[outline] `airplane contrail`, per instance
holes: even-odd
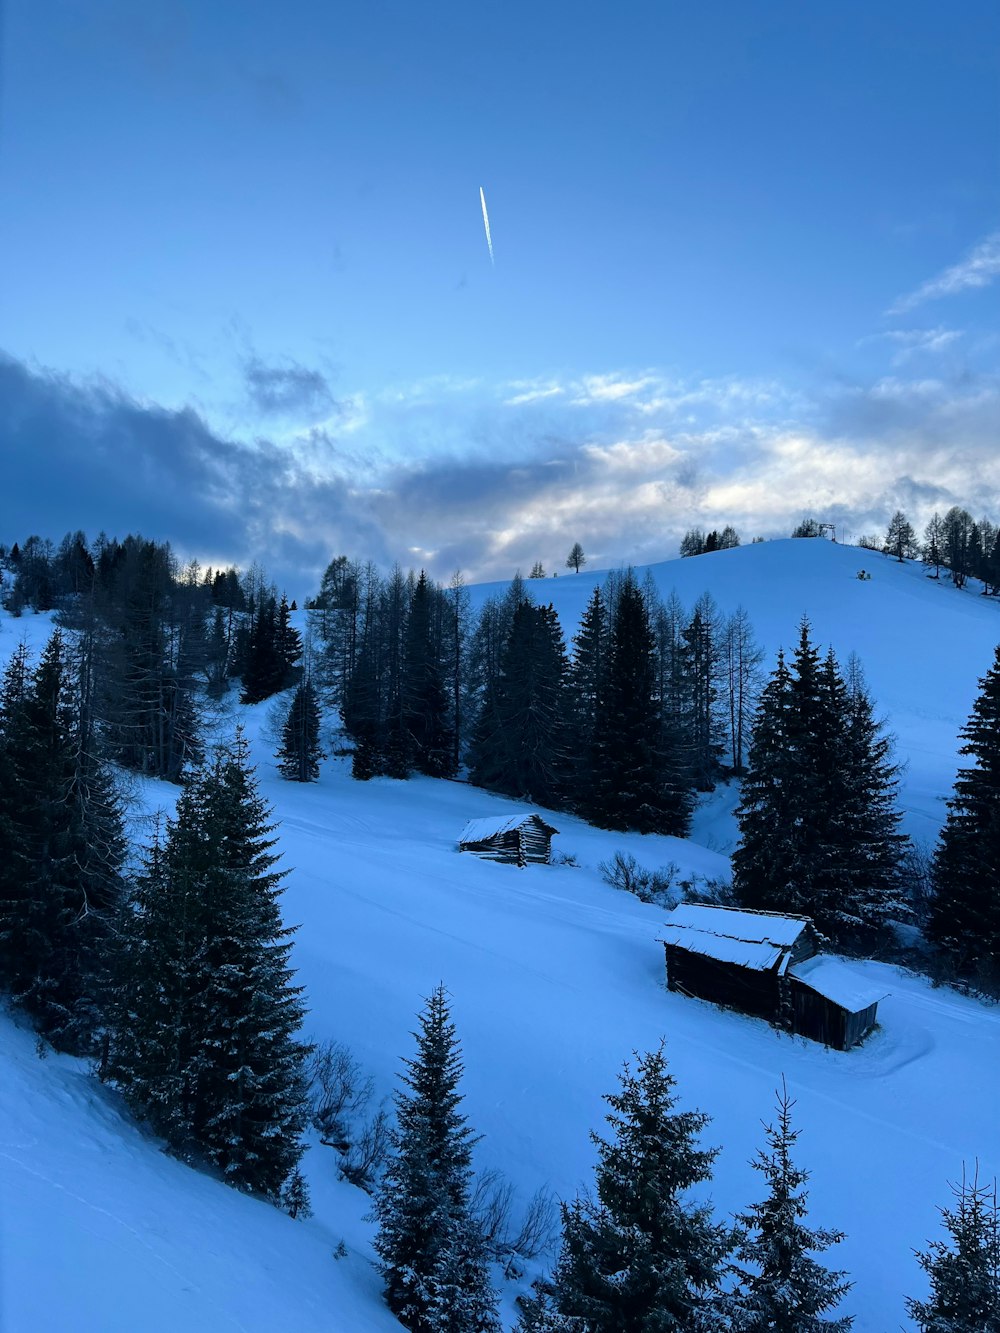
[[[483,187],[480,187],[480,193],[485,232],[491,260],[491,264],[495,265],[493,248],[492,243],[487,209]]]

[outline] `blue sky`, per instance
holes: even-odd
[[[847,535],[880,529],[898,504],[918,522],[953,502],[1000,517],[1000,301],[1000,10],[994,0],[647,3],[261,3],[257,0],[5,0],[0,74],[0,447],[9,455],[0,540],[74,528],[147,531],[207,560],[260,558],[301,594],[332,553],[501,577],[538,559],[558,568],[575,539],[600,563],[665,557],[688,525],[734,522],[746,536],[784,534],[805,511],[833,519]],[[496,262],[491,266],[480,213],[480,185],[488,202]]]

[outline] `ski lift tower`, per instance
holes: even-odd
[[[824,537],[828,535],[835,544],[836,542],[836,531],[834,523],[819,523],[818,528],[820,537]]]

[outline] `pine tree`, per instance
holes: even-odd
[[[154,843],[125,917],[111,1009],[107,1074],[118,1084],[130,1105],[186,1160],[206,1162],[237,1187],[278,1202],[302,1155],[301,1135],[306,1119],[305,1047],[295,1036],[305,1014],[300,989],[292,984],[290,930],[282,925],[278,903],[283,875],[278,869],[270,812],[259,794],[242,732],[185,786],[163,844]]]
[[[445,685],[442,604],[442,596],[422,571],[413,592],[406,624],[402,678],[402,707],[409,754],[417,771],[433,776],[448,776],[453,772],[454,742],[449,716],[449,701]]]
[[[840,1231],[810,1228],[805,1224],[807,1195],[804,1186],[809,1174],[792,1162],[792,1150],[800,1132],[791,1128],[792,1102],[783,1083],[777,1106],[777,1124],[765,1126],[770,1151],[761,1151],[751,1165],[763,1174],[768,1186],[767,1197],[736,1217],[742,1228],[737,1255],[743,1266],[733,1266],[741,1284],[729,1311],[732,1333],[846,1333],[853,1325],[853,1317],[825,1318],[825,1314],[836,1307],[851,1285],[842,1272],[831,1272],[811,1256],[844,1239]]]
[[[617,592],[612,613],[605,686],[595,724],[594,737],[588,762],[591,776],[579,812],[602,827],[684,835],[688,826],[691,802],[676,742],[662,716],[656,694],[657,678],[654,640],[644,597],[631,570],[626,573]]]
[[[635,1074],[626,1062],[619,1092],[605,1097],[612,1109],[607,1119],[614,1133],[611,1141],[592,1134],[599,1158],[596,1173],[596,1200],[587,1196],[562,1207],[563,1246],[553,1279],[554,1301],[558,1314],[580,1320],[578,1327],[589,1333],[655,1333],[669,1329],[697,1331],[725,1328],[720,1292],[723,1263],[735,1239],[728,1228],[713,1221],[710,1207],[685,1201],[684,1193],[710,1178],[716,1151],[699,1148],[696,1139],[709,1121],[704,1112],[676,1110],[675,1080],[668,1072],[662,1046],[638,1058]]]
[[[287,779],[300,782],[316,781],[319,776],[319,762],[322,757],[319,744],[320,716],[315,691],[310,680],[306,677],[295,691],[282,730],[281,745],[277,754],[279,772]]]
[[[242,704],[253,704],[263,701],[284,688],[288,669],[281,638],[284,628],[279,621],[278,609],[274,597],[262,599],[253,619],[249,637],[247,659],[243,675]],[[284,613],[287,620],[287,605]]]
[[[4,678],[0,724],[0,845],[4,854],[0,877],[0,985],[56,1046],[78,1052],[89,1049],[100,1021],[98,992],[102,948],[120,892],[119,872],[126,852],[120,811],[112,783],[97,756],[82,745],[80,717],[63,636],[56,630],[29,679],[26,653],[16,653]]]
[[[561,629],[554,607],[538,607],[526,600],[516,608],[502,657],[493,708],[485,717],[492,729],[480,731],[471,780],[480,785],[547,805],[559,804],[567,766],[565,720],[565,682],[567,666]]]
[[[761,696],[749,748],[749,770],[744,778],[737,815],[742,839],[733,856],[734,888],[744,907],[811,916],[819,930],[842,945],[871,944],[891,918],[902,913],[899,869],[906,840],[896,831],[900,817],[895,802],[898,769],[891,759],[891,743],[876,720],[857,665],[853,666],[851,688],[845,683],[832,652],[821,662],[806,621],[790,668],[782,655]]]
[[[282,665],[283,671],[281,688],[286,688],[297,681],[301,673],[299,665],[303,654],[302,638],[298,630],[291,624],[290,609],[286,595],[283,593],[277,610],[275,622],[275,651]]]
[[[375,1195],[374,1216],[379,1228],[373,1245],[380,1258],[387,1305],[411,1333],[500,1333],[483,1235],[471,1213],[472,1151],[476,1139],[460,1109],[461,1058],[443,984],[437,986],[419,1017],[416,1058],[405,1060],[404,1087],[396,1096],[397,1126],[393,1134],[394,1150]]]
[[[568,762],[567,794],[574,807],[586,809],[592,799],[589,795],[594,777],[588,762],[595,738],[596,727],[605,685],[608,638],[607,612],[601,588],[595,585],[573,642],[573,657],[568,673],[568,716],[573,742]]]
[[[927,1251],[916,1253],[920,1266],[930,1279],[931,1292],[929,1300],[907,1299],[907,1311],[922,1333],[1000,1333],[1000,1214],[998,1210],[996,1182],[990,1187],[980,1186],[976,1175],[970,1184],[963,1176],[962,1185],[953,1188],[957,1206],[940,1210],[951,1243],[941,1240],[931,1242]]]
[[[1000,966],[1000,896],[996,890],[1000,879],[1000,644],[991,667],[979,682],[980,688],[971,715],[961,733],[965,743],[959,752],[973,760],[973,766],[960,769],[933,865],[934,898],[929,926],[930,937],[949,955],[961,976],[980,975],[981,979],[996,983]]]
[[[515,615],[522,603],[534,604],[525,587],[525,581],[518,575],[512,581],[502,598],[490,597],[484,602],[472,640],[469,656],[467,715],[474,718],[469,739],[467,760],[471,770],[486,772],[496,763],[493,752],[498,745],[503,746],[502,725],[498,711],[501,693],[502,671]]]

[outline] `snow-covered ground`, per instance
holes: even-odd
[[[720,790],[698,811],[692,840],[610,834],[558,813],[555,848],[579,863],[518,870],[457,853],[455,841],[467,819],[510,810],[513,804],[458,782],[351,782],[344,760],[327,760],[319,784],[303,788],[278,779],[262,732],[268,705],[244,711],[267,799],[274,805],[288,877],[286,919],[300,924],[293,956],[310,1003],[309,1032],[347,1042],[385,1096],[392,1091],[423,998],[442,979],[450,991],[465,1058],[465,1110],[482,1139],[477,1162],[504,1171],[525,1201],[540,1184],[567,1198],[592,1179],[591,1128],[599,1128],[622,1061],[664,1039],[683,1102],[712,1114],[706,1141],[721,1148],[710,1193],[721,1213],[731,1213],[759,1195],[759,1176],[749,1168],[782,1075],[795,1099],[801,1161],[811,1169],[811,1219],[848,1232],[831,1259],[857,1283],[845,1302],[859,1333],[885,1333],[906,1325],[903,1296],[924,1290],[912,1251],[938,1232],[937,1205],[949,1201],[947,1184],[978,1157],[981,1177],[1000,1172],[995,1109],[1000,1088],[1000,1012],[880,964],[849,964],[892,994],[880,1007],[881,1027],[863,1048],[845,1055],[777,1033],[765,1024],[666,992],[659,934],[664,914],[604,885],[597,864],[621,849],[651,867],[674,862],[682,877],[725,874],[733,833],[733,791]],[[47,1330],[374,1330],[396,1326],[379,1302],[364,1196],[337,1181],[330,1150],[313,1148],[306,1159],[316,1217],[292,1220],[172,1161],[131,1124],[115,1098],[68,1058],[38,1059],[32,1037],[4,1018],[0,1027],[0,1327],[7,1333]],[[909,831],[929,841],[941,823],[956,764],[957,737],[1000,636],[1000,606],[927,579],[921,568],[820,541],[770,543],[652,567],[664,593],[674,585],[688,607],[707,588],[725,613],[742,602],[768,652],[794,643],[802,614],[842,660],[854,649],[909,765],[902,793]],[[538,598],[556,602],[569,638],[597,576],[583,573],[529,584]],[[39,617],[0,622],[0,656],[27,630],[37,643],[48,629]],[[145,801],[169,803],[172,792],[150,785]]]

